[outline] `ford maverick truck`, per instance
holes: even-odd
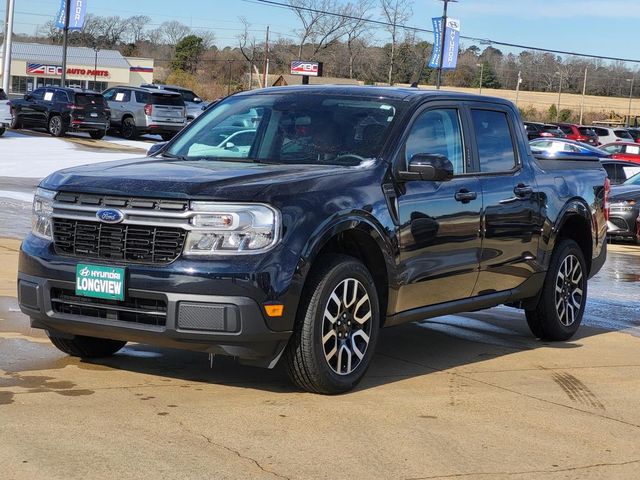
[[[505,304],[522,309],[533,334],[540,339],[565,341],[579,328],[587,299],[588,279],[598,272],[606,258],[608,180],[600,164],[576,159],[548,160],[533,158],[517,109],[508,101],[489,97],[399,88],[325,86],[278,87],[237,94],[216,104],[151,156],[60,170],[41,182],[33,204],[33,230],[21,246],[18,281],[19,303],[34,328],[45,329],[53,344],[67,354],[87,358],[113,355],[129,341],[192,350],[237,358],[241,363],[271,367],[283,361],[293,382],[304,390],[328,394],[348,391],[360,381],[371,361],[382,327]]]

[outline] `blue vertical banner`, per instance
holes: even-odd
[[[441,47],[442,39],[441,35],[442,29],[442,25],[443,21],[442,17],[433,17],[432,20],[434,36],[434,39],[432,55],[428,65],[431,68],[439,68],[439,60],[441,52]]]
[[[460,20],[452,18],[447,18],[447,22],[445,32],[445,45],[443,55],[443,70],[453,70],[456,68],[457,64],[459,48],[460,32]]]
[[[84,26],[88,0],[71,0],[70,10],[69,31],[80,31]],[[66,6],[66,0],[61,0],[61,4],[56,17],[56,27],[62,29],[65,27]]]
[[[451,70],[456,69],[459,49],[460,29],[460,21],[453,18],[447,18],[447,22],[445,31],[444,52],[442,52],[442,41],[443,17],[436,17],[432,19],[434,35],[434,43],[432,55],[428,64],[429,68],[438,68],[441,54],[443,57],[442,70]]]

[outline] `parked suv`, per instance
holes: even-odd
[[[183,87],[172,85],[143,84],[141,87],[148,88],[154,88],[180,93],[185,103],[187,111],[187,121],[190,122],[202,114],[208,104],[202,100],[196,93],[189,89]]]
[[[233,95],[219,102],[154,156],[67,169],[42,180],[34,199],[32,230],[21,246],[18,283],[19,304],[34,328],[46,329],[53,344],[65,353],[81,357],[109,356],[131,341],[176,347],[238,358],[242,363],[268,367],[284,362],[293,381],[303,389],[327,394],[348,391],[363,377],[373,357],[382,327],[504,304],[523,309],[533,335],[558,342],[569,338],[578,330],[587,300],[587,282],[605,263],[608,179],[599,161],[540,160],[532,157],[516,106],[502,99],[440,91],[349,86],[303,86],[266,89]],[[253,127],[250,147],[228,155],[220,145],[221,132],[248,119]]]
[[[106,90],[103,94],[112,111],[111,126],[118,129],[125,139],[134,139],[142,134],[148,133],[161,135],[164,141],[169,140],[186,125],[186,108],[182,96],[178,93],[156,89],[133,87],[117,87]]]
[[[6,128],[10,126],[11,120],[10,103],[6,94],[2,88],[0,88],[0,137],[5,133]]]
[[[45,128],[52,135],[58,137],[65,135],[69,131],[87,131],[93,139],[100,139],[104,137],[109,126],[110,118],[110,111],[101,93],[92,92],[79,89],[58,87],[47,87],[37,89],[31,93],[25,94],[23,99],[14,100],[10,101],[12,117],[11,129],[19,129],[24,127],[39,128]]]
[[[566,138],[580,142],[589,144],[595,146],[599,144],[598,136],[593,130],[592,128],[578,125],[575,124],[561,123],[556,124],[561,131],[566,135]]]
[[[538,138],[549,137],[564,138],[565,134],[559,129],[557,125],[539,123],[537,122],[523,122],[525,130],[527,134],[528,139],[531,140]]]
[[[622,128],[618,128],[595,126],[590,126],[587,128],[591,128],[595,132],[599,139],[599,144],[603,145],[615,142],[636,142],[631,135],[626,129]]]

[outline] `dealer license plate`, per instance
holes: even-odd
[[[94,118],[97,118],[98,116],[98,114],[96,113],[90,113],[90,116]]]
[[[111,300],[124,300],[125,284],[125,269],[123,268],[78,264],[76,270],[76,295]]]

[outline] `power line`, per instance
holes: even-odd
[[[549,49],[512,43],[466,36],[461,35],[460,38],[483,44],[497,45],[506,47],[550,53],[572,56],[596,59],[635,63],[640,63],[639,59],[630,59],[589,54],[559,50]],[[299,6],[292,7],[291,5],[273,0],[243,0],[244,2],[270,5],[280,8],[301,10],[313,13],[335,16],[350,20],[356,20],[384,26],[395,26],[392,23],[363,17],[359,17],[340,13]],[[402,24],[395,24],[396,28],[400,28],[417,32],[429,33],[433,34],[433,30],[426,29]]]

